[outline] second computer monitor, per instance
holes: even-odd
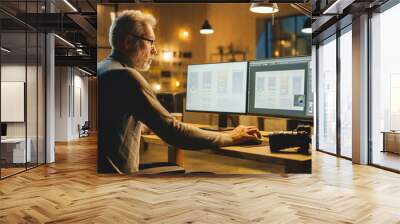
[[[248,62],[232,62],[228,63],[209,64],[189,65],[188,68],[187,84],[186,105],[186,110],[189,111],[208,112],[231,113],[235,113],[242,114],[246,113],[247,87],[247,76]]]
[[[312,118],[312,96],[310,84],[311,80],[309,67],[310,57],[298,57],[294,58],[274,59],[254,61],[249,62],[249,88],[248,113],[268,116]]]

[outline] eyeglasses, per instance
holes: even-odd
[[[152,47],[156,46],[155,45],[155,40],[156,42],[155,38],[154,40],[139,36],[138,36],[134,34],[129,34],[134,37],[142,40],[149,41]]]

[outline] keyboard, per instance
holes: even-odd
[[[245,145],[243,146],[252,145],[260,145],[264,142],[260,139],[257,139],[253,140],[249,140],[241,143],[238,145]]]

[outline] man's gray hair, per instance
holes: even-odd
[[[156,24],[156,20],[153,16],[149,14],[145,14],[138,10],[125,10],[118,15],[113,21],[109,31],[109,41],[112,48],[118,48],[121,42],[121,41],[125,40],[126,35],[133,34],[139,36],[144,36],[144,31],[146,24],[147,24],[154,28]]]

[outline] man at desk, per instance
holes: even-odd
[[[98,172],[104,173],[115,172],[128,174],[138,172],[139,168],[139,152],[142,123],[146,125],[168,144],[181,148],[190,149],[217,148],[217,147],[238,144],[245,141],[262,138],[257,128],[240,126],[228,133],[220,133],[202,130],[176,120],[158,101],[149,84],[139,72],[148,70],[153,58],[157,53],[155,45],[155,35],[153,29],[156,23],[155,18],[140,11],[130,10],[121,13],[113,22],[109,31],[109,39],[112,49],[111,55],[97,65],[98,80],[99,112],[98,152]]]

